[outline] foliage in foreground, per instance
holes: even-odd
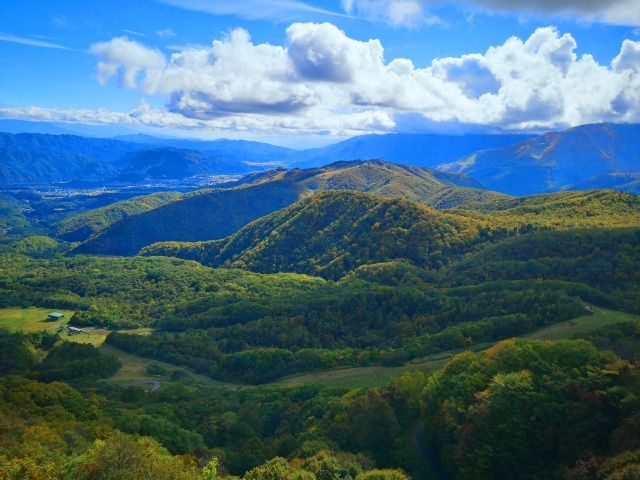
[[[2,357],[3,371],[14,373],[0,377],[0,478],[129,479],[144,478],[278,480],[397,480],[442,478],[441,468],[450,479],[524,479],[593,480],[631,478],[639,472],[640,381],[636,365],[597,349],[586,341],[535,342],[509,339],[482,353],[463,353],[453,358],[442,370],[429,377],[417,371],[392,380],[389,386],[355,390],[334,389],[318,386],[275,386],[236,390],[214,389],[187,383],[163,386],[160,390],[146,394],[137,388],[116,389],[89,377],[73,386],[57,381],[47,383],[27,377],[39,375],[39,360],[7,366],[8,358]],[[3,333],[3,338],[36,353],[43,348],[55,349],[34,336]]]

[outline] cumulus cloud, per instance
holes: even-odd
[[[316,24],[310,29],[308,24],[295,23],[287,29],[287,34],[289,47],[287,52],[298,75],[306,80],[314,80],[346,83],[353,81],[359,72],[364,71],[370,72],[382,65],[383,51],[382,46],[378,40],[370,40],[366,43],[352,40],[334,26],[328,23]]]
[[[165,57],[161,52],[149,48],[137,42],[130,40],[126,37],[118,37],[106,42],[93,44],[90,48],[91,53],[105,60],[98,63],[97,71],[99,83],[104,84],[110,77],[117,76],[121,85],[131,88],[140,85],[143,91],[152,91],[165,65]],[[139,75],[144,73],[144,79],[139,83]]]
[[[97,72],[102,83],[114,76],[122,86],[138,89],[144,93],[164,95],[168,102],[163,110],[150,110],[128,115],[137,121],[160,122],[160,117],[172,118],[171,122],[239,129],[275,129],[279,131],[311,130],[315,128],[332,132],[392,131],[420,118],[427,124],[450,122],[462,125],[489,125],[501,130],[548,129],[602,121],[639,122],[640,116],[640,42],[626,40],[610,65],[601,65],[590,55],[576,56],[576,39],[553,28],[539,28],[527,40],[513,37],[481,54],[472,54],[435,60],[426,68],[417,68],[409,59],[399,58],[385,61],[383,45],[377,40],[361,41],[352,39],[332,24],[294,23],[287,30],[286,45],[254,44],[246,30],[237,29],[206,47],[188,49],[166,57],[157,51],[122,37],[92,46],[91,51],[101,57]]]

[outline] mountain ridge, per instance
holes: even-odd
[[[580,125],[560,132],[550,132],[538,137],[518,143],[498,148],[479,151],[450,163],[441,164],[437,168],[443,171],[467,174],[480,181],[489,189],[517,196],[529,195],[579,187],[581,183],[591,178],[591,185],[600,188],[607,186],[594,182],[599,177],[604,179],[606,175],[636,173],[640,171],[640,150],[637,139],[640,135],[640,124],[605,124]]]
[[[207,266],[247,269],[259,273],[291,272],[313,275],[335,280],[363,265],[403,260],[425,269],[440,269],[462,254],[470,252],[474,246],[491,243],[537,230],[558,231],[602,227],[638,227],[640,220],[640,197],[615,191],[566,192],[506,200],[492,210],[435,210],[405,199],[392,199],[354,191],[325,191],[302,200],[293,205],[255,220],[227,238],[205,242],[191,243],[169,242],[153,244],[141,250],[143,256],[163,255],[198,261]]]
[[[215,229],[205,229],[199,224],[185,221],[196,212],[200,218],[210,218],[233,211],[238,217],[234,223],[238,229],[257,217],[251,212],[242,212],[238,209],[243,205],[264,215],[294,203],[305,196],[324,190],[351,190],[362,191],[388,197],[415,200],[432,207],[443,208],[501,200],[509,197],[477,188],[461,187],[456,185],[479,185],[474,179],[454,174],[444,174],[419,167],[400,166],[379,160],[365,162],[340,162],[335,165],[306,170],[290,170],[280,169],[251,175],[227,187],[185,194],[169,204],[125,218],[117,218],[125,224],[115,223],[85,241],[83,245],[76,248],[77,253],[93,253],[133,255],[144,246],[159,241],[170,240],[197,241],[221,238],[235,232],[224,230],[224,236]],[[82,228],[83,220],[72,220],[77,231]],[[263,195],[260,206],[255,206],[257,195]],[[93,215],[86,215],[87,223],[94,224]],[[133,231],[137,232],[137,238],[130,236]],[[101,210],[106,212],[120,207],[114,205],[110,210]],[[271,198],[278,194],[282,198]],[[129,239],[121,242],[120,237]],[[255,199],[247,203],[247,198]]]

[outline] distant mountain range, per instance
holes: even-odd
[[[0,181],[3,185],[44,184],[84,180],[108,182],[121,181],[135,182],[147,179],[181,179],[200,175],[243,174],[271,166],[251,165],[240,158],[252,158],[251,153],[245,153],[247,149],[256,149],[255,145],[240,145],[234,156],[215,151],[205,151],[109,139],[89,138],[72,135],[57,135],[26,133],[18,134],[0,133]]]
[[[598,124],[582,126],[538,136],[524,135],[472,135],[462,136],[423,134],[364,135],[322,148],[299,151],[257,142],[233,140],[208,141],[162,138],[141,134],[125,135],[110,139],[36,133],[0,134],[0,181],[4,185],[37,184],[86,180],[108,183],[118,181],[136,182],[157,179],[182,180],[197,176],[259,172],[279,166],[290,168],[314,168],[341,161],[381,159],[398,164],[436,168],[442,172],[463,173],[477,182],[471,186],[514,195],[522,195],[575,189],[611,188],[634,193],[639,192],[640,154],[640,125]],[[45,129],[41,123],[32,130]],[[11,124],[0,121],[0,128]],[[53,125],[51,129],[60,131],[60,127]]]
[[[451,135],[429,134],[387,134],[385,135],[366,135],[355,137],[333,145],[299,152],[291,161],[291,165],[300,168],[308,168],[322,166],[334,162],[344,160],[363,160],[378,158],[394,163],[427,167],[432,167],[459,159],[476,151],[504,146],[529,139],[534,138],[534,135]]]
[[[640,124],[596,124],[577,127],[560,132],[547,133],[541,136],[511,145],[479,151],[451,163],[438,166],[443,171],[467,174],[483,183],[486,188],[513,195],[526,195],[570,189],[597,188],[615,188],[631,192],[638,192],[638,174],[640,170]]]

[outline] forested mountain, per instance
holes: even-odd
[[[515,197],[486,190],[471,176],[363,159],[306,170],[281,168],[252,174],[223,188],[132,197],[140,190],[48,198],[46,192],[14,189],[0,193],[0,479],[84,480],[150,478],[166,480],[622,480],[640,475],[640,319],[640,197],[614,190],[570,191]],[[144,146],[107,165],[149,175],[171,175],[182,154],[190,157],[180,174],[192,174],[209,161],[200,149],[175,150],[187,146],[143,144],[150,139],[137,138]],[[587,181],[631,188],[637,180],[634,173],[606,173]],[[84,331],[74,336],[63,331],[69,324]],[[63,319],[47,321],[53,311],[66,313]]]
[[[317,194],[294,205],[253,222],[226,239],[192,244],[173,242],[152,245],[141,251],[143,255],[166,255],[195,260],[207,265],[243,268],[264,273],[290,271],[335,279],[361,265],[404,259],[423,268],[441,268],[471,249],[474,244],[499,240],[511,235],[539,229],[566,229],[603,226],[610,227],[639,226],[640,199],[635,196],[612,191],[570,192],[496,201],[476,210],[455,209],[448,212],[430,210],[410,201],[385,199],[360,193],[340,191]]]
[[[640,197],[631,194],[610,190],[592,190],[586,191],[564,192],[498,200],[494,202],[489,202],[460,207],[470,215],[490,220],[494,225],[508,228],[513,225],[563,229],[574,228],[637,226],[639,217],[640,205]]]
[[[367,192],[386,197],[412,200],[434,208],[441,209],[479,202],[485,202],[508,198],[508,196],[485,190],[481,184],[472,178],[464,175],[447,173],[425,168],[391,163],[377,159],[362,161],[336,162],[324,167],[308,169],[279,169],[248,175],[235,184],[255,184],[278,179],[286,179],[300,184],[312,191],[337,190],[347,190]]]
[[[634,172],[632,173],[612,173],[590,177],[582,181],[563,187],[567,190],[586,190],[602,188],[609,189],[614,189],[638,195],[640,194],[640,172]]]
[[[438,268],[479,240],[480,223],[463,217],[436,211],[405,200],[387,199],[357,192],[340,191],[320,193],[253,222],[227,239],[188,246],[177,244],[155,244],[141,252],[145,255],[161,254],[197,260],[206,265],[243,268],[262,273],[275,273],[281,271],[290,271],[335,279],[342,277],[347,272],[363,264],[405,259],[421,267]]]
[[[189,241],[222,238],[233,233],[251,221],[291,204],[298,200],[304,192],[303,188],[291,182],[277,181],[249,188],[243,187],[228,189],[206,189],[184,195],[176,201],[167,203],[140,214],[123,218],[90,238],[75,248],[72,253],[135,255],[141,248],[154,242],[166,240],[176,240]]]
[[[86,213],[62,220],[53,226],[57,236],[68,241],[83,241],[112,224],[127,217],[145,212],[182,198],[183,194],[176,192],[162,192],[153,194],[135,197],[100,208],[93,209]]]
[[[16,184],[41,183],[53,183],[80,179],[94,181],[114,178],[118,170],[110,164],[87,155],[59,152],[55,153],[48,151],[44,152],[14,149],[0,146],[0,182],[6,186]]]
[[[160,178],[173,179],[182,179],[201,175],[238,174],[251,172],[250,167],[244,164],[198,151],[173,148],[164,148],[158,147],[134,153],[114,163],[120,170],[117,179],[121,181],[135,181],[143,179],[156,179]]]
[[[359,136],[322,148],[299,151],[257,142],[234,140],[207,141],[159,138],[142,135],[126,135],[109,140],[75,136],[28,133],[16,134],[0,134],[0,179],[7,184],[47,183],[80,179],[102,181],[156,179],[181,179],[204,175],[245,173],[280,166],[309,168],[322,166],[341,161],[366,160],[378,158],[394,163],[438,168],[442,171],[467,174],[488,189],[512,195],[528,195],[565,189],[614,188],[631,192],[637,191],[635,174],[639,172],[640,154],[635,145],[640,126],[620,124],[593,124],[541,135],[478,135],[396,134]]]
[[[408,198],[436,208],[445,208],[482,202],[505,200],[508,196],[480,189],[480,185],[471,178],[461,175],[444,173],[426,169],[392,164],[379,160],[372,161],[342,162],[317,169],[299,170],[280,169],[249,175],[228,188],[187,194],[178,198],[169,205],[150,211],[142,211],[137,215],[129,217],[121,224],[109,225],[119,217],[109,215],[111,221],[103,220],[106,229],[80,247],[77,252],[128,255],[135,254],[142,247],[158,241],[172,240],[191,241],[218,239],[233,233],[250,221],[293,203],[303,196],[326,190],[348,190],[369,192],[392,198]],[[93,215],[82,215],[65,223],[74,223],[78,231],[86,221],[91,224]],[[129,202],[122,206],[116,204],[95,213],[127,210]],[[215,225],[221,221],[227,222],[224,230],[219,230]],[[242,197],[252,197],[253,201],[238,201]],[[143,202],[142,197],[135,202]],[[208,219],[203,224],[200,219]]]
[[[595,124],[581,126],[558,132],[547,133],[542,136],[510,145],[476,152],[454,162],[444,164],[437,167],[444,171],[462,173],[472,176],[483,183],[489,189],[513,195],[528,195],[560,190],[565,187],[579,188],[580,183],[590,179],[592,188],[607,188],[608,185],[599,183],[598,178],[609,181],[604,176],[610,174],[620,174],[637,173],[640,169],[640,150],[637,146],[637,140],[640,133],[640,124]],[[618,188],[624,188],[623,183],[614,185]]]
[[[124,135],[115,137],[113,139],[159,147],[199,151],[237,163],[253,165],[284,165],[289,164],[291,160],[298,152],[289,148],[271,145],[266,143],[242,140],[236,140],[222,139],[210,141],[193,139],[161,138],[139,134],[137,135]]]

